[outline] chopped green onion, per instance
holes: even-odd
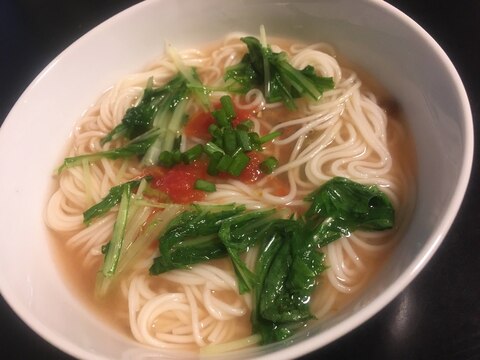
[[[173,146],[173,150],[180,150],[181,140],[182,142],[182,136],[177,136],[174,141]]]
[[[252,146],[250,138],[246,130],[237,130],[236,133],[237,137],[237,141],[241,147],[244,151],[250,151],[252,150]]]
[[[199,179],[197,179],[194,184],[195,189],[207,192],[212,192],[216,191],[216,185],[213,183],[205,180]]]
[[[229,173],[234,176],[239,176],[249,163],[250,159],[244,152],[239,152],[233,159],[229,167],[228,168],[228,173]]]
[[[211,156],[215,153],[221,153],[222,155],[225,154],[224,150],[221,148],[216,144],[212,142],[207,142],[204,146],[204,150],[207,155]]]
[[[222,135],[220,128],[215,124],[210,124],[208,128],[208,132],[213,136],[211,137],[218,137]]]
[[[233,102],[230,96],[226,95],[222,96],[220,100],[222,108],[226,114],[226,118],[230,121],[236,117],[236,114]]]
[[[174,160],[172,152],[166,150],[162,152],[161,152],[159,156],[158,161],[159,165],[164,166],[162,167],[170,168],[176,164]]]
[[[237,148],[237,140],[236,135],[234,130],[230,128],[226,128],[225,130],[224,128],[223,140],[225,152],[230,155],[234,153]]]
[[[259,166],[261,171],[266,174],[271,174],[273,171],[278,165],[278,161],[275,157],[271,156],[261,162]]]
[[[207,169],[207,173],[212,176],[214,176],[218,175],[219,170],[218,169],[218,164],[221,159],[223,155],[221,152],[215,152],[210,155],[210,160]]]
[[[255,150],[262,150],[259,133],[253,132],[249,132],[248,135],[250,139],[250,141]]]
[[[177,148],[177,150],[173,150],[172,153],[173,159],[175,163],[176,164],[180,163],[182,159],[181,160],[182,154]]]
[[[281,132],[277,131],[270,133],[265,135],[261,137],[260,137],[259,141],[262,145],[263,144],[272,140],[277,137],[281,135]]]
[[[226,154],[222,156],[222,157],[218,163],[217,166],[217,170],[221,172],[227,171],[232,163],[233,159],[230,155]]]
[[[253,128],[254,124],[252,120],[248,119],[247,120],[240,122],[236,127],[237,130],[243,130],[248,132],[249,131]]]
[[[218,147],[223,149],[224,145],[223,136],[218,136],[220,137],[216,137],[211,141],[218,146]]]
[[[184,152],[181,156],[184,163],[188,164],[195,160],[199,158],[203,152],[203,147],[201,144],[197,144],[188,150]]]
[[[221,109],[217,109],[212,112],[212,115],[220,126],[222,127],[226,127],[230,126],[230,122],[227,117],[225,110]]]
[[[233,153],[231,156],[232,156],[232,159],[234,157],[241,152],[243,152],[243,149],[240,147],[238,147]]]

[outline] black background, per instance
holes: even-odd
[[[475,164],[478,157],[475,153],[471,180],[468,191],[458,216],[442,245],[431,261],[416,279],[392,302],[375,316],[352,332],[312,354],[305,356],[301,360],[321,359],[480,359],[480,208],[477,204],[480,198],[476,189],[480,168]],[[130,0],[0,0],[0,125],[16,100],[35,77],[52,59],[75,40],[106,19],[138,1]],[[456,67],[465,85],[470,100],[475,123],[480,115],[480,70],[480,0],[439,1],[413,0],[389,1],[407,14],[428,31],[446,52]],[[68,359],[68,357],[38,336],[16,317],[0,296],[0,347],[2,355],[12,359],[50,358]]]

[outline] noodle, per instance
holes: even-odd
[[[282,103],[268,104],[260,90],[252,89],[245,95],[234,95],[233,99],[238,109],[253,109],[257,116],[254,120],[254,130],[282,131],[284,135],[265,150],[280,159],[280,166],[271,174],[286,183],[288,192],[279,194],[268,176],[250,185],[234,179],[226,179],[202,202],[212,204],[240,203],[251,209],[274,207],[302,207],[306,195],[334,176],[343,176],[363,184],[376,184],[388,195],[396,211],[398,225],[394,230],[380,233],[356,232],[329,244],[321,250],[325,253],[328,269],[320,276],[318,289],[313,297],[312,312],[318,318],[325,318],[338,308],[337,301],[358,292],[372,275],[376,266],[398,239],[412,206],[413,187],[411,171],[408,166],[409,158],[402,160],[398,152],[407,139],[407,133],[398,119],[391,119],[386,111],[379,106],[375,96],[366,89],[355,72],[340,66],[332,46],[324,43],[306,45],[278,40],[271,48],[287,51],[295,68],[313,65],[320,75],[334,78],[335,88],[325,92],[318,104],[298,100],[298,110],[288,113],[284,112]],[[252,296],[238,293],[236,276],[227,260],[216,260],[214,265],[207,263],[195,265],[188,270],[173,270],[156,277],[148,276],[148,268],[157,253],[150,246],[141,256],[138,262],[122,280],[120,295],[126,305],[121,312],[128,322],[131,333],[138,342],[155,347],[174,349],[194,349],[212,344],[220,344],[246,338],[251,335],[249,316],[252,306]],[[138,176],[142,172],[138,160],[102,160],[98,162],[64,170],[58,177],[58,186],[46,208],[46,222],[53,231],[65,238],[64,244],[67,253],[76,253],[84,268],[94,273],[104,259],[100,248],[110,240],[117,209],[87,228],[83,223],[82,213],[107,195],[110,188]],[[151,76],[156,87],[165,83],[178,71],[168,56],[153,60],[145,71],[125,77],[101,96],[98,102],[87,111],[75,128],[69,156],[110,149],[122,143],[120,139],[103,145],[100,140],[122,120],[126,110],[139,102],[145,85]],[[185,65],[195,67],[203,83],[213,87],[222,85],[225,68],[238,63],[245,52],[245,47],[239,40],[240,34],[230,34],[211,51],[188,49],[179,53]],[[139,228],[156,212],[151,208],[145,208],[136,219]],[[252,270],[258,249],[253,247],[246,255],[246,264]],[[182,150],[201,139],[182,139]],[[219,91],[210,95],[217,100],[223,93]],[[198,111],[198,106],[190,105],[190,113]],[[139,234],[129,234],[134,239]]]

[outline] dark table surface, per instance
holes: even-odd
[[[440,248],[431,261],[415,280],[393,301],[375,316],[349,334],[302,359],[480,359],[480,205],[480,194],[475,188],[479,180],[478,154],[476,153],[470,183],[467,194],[457,218]],[[138,2],[134,0],[42,0],[0,0],[0,124],[23,91],[34,78],[53,58],[74,41],[92,28],[116,13]],[[475,123],[480,119],[480,0],[435,1],[423,0],[390,0],[389,2],[403,11],[430,33],[448,54],[464,82],[471,104]],[[0,346],[2,357],[8,354],[8,359],[42,359],[47,358],[70,359],[39,336],[22,323],[0,296]],[[480,138],[476,127],[476,139]]]

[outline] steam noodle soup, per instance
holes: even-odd
[[[339,60],[333,47],[325,43],[305,44],[285,39],[268,39],[273,52],[287,52],[289,61],[297,70],[312,65],[317,75],[334,79],[334,88],[325,91],[319,102],[301,98],[295,101],[296,109],[287,109],[283,102],[267,103],[261,88],[250,89],[246,94],[230,93],[237,113],[246,113],[253,122],[253,130],[261,135],[278,131],[282,134],[265,145],[261,156],[274,156],[279,162],[272,174],[262,174],[255,180],[230,177],[215,177],[216,192],[203,192],[196,202],[202,204],[242,204],[250,210],[270,208],[285,209],[301,215],[306,209],[305,197],[333,177],[344,177],[364,185],[376,185],[390,200],[395,210],[395,225],[393,229],[379,232],[356,231],[319,249],[325,256],[326,270],[318,276],[309,309],[318,322],[333,315],[355,297],[377,270],[399,238],[413,206],[414,194],[414,162],[413,145],[400,112],[384,90],[365,74],[360,78],[348,63]],[[168,222],[185,209],[185,205],[174,205],[166,194],[157,202],[173,205],[167,207],[155,207],[149,202],[136,208],[127,231],[137,232],[129,237],[136,238],[147,232],[147,224],[163,213],[161,224],[153,230],[154,241],[144,246],[103,297],[95,296],[96,278],[104,260],[101,248],[110,241],[119,211],[118,205],[88,225],[84,223],[83,212],[106,197],[112,187],[143,176],[146,168],[139,156],[114,160],[103,158],[64,169],[55,179],[55,189],[46,209],[46,223],[54,234],[63,271],[83,299],[103,317],[142,344],[161,348],[195,350],[209,345],[230,344],[237,339],[236,347],[248,346],[261,340],[252,330],[250,318],[254,301],[250,292],[239,294],[238,281],[230,259],[226,257],[195,264],[187,269],[176,269],[154,276],[148,274],[153,259],[159,255],[157,240]],[[155,87],[163,86],[178,73],[178,64],[172,56],[166,55],[154,60],[144,71],[125,77],[105,92],[95,104],[87,110],[75,127],[68,153],[69,157],[112,149],[124,145],[126,140],[120,138],[103,144],[102,139],[121,122],[127,110],[139,103],[150,78]],[[248,48],[240,39],[245,34],[233,33],[206,50],[186,49],[177,54],[184,66],[195,68],[201,82],[214,90],[208,95],[212,104],[217,104],[223,95],[224,75],[227,68],[240,62]],[[190,122],[205,111],[197,101],[188,101],[185,110],[189,115],[186,127],[182,127],[180,150],[184,152],[197,144],[204,144],[206,139],[186,131]],[[255,246],[241,256],[249,269],[254,269],[259,249]],[[227,345],[215,349],[226,352],[232,348]]]

